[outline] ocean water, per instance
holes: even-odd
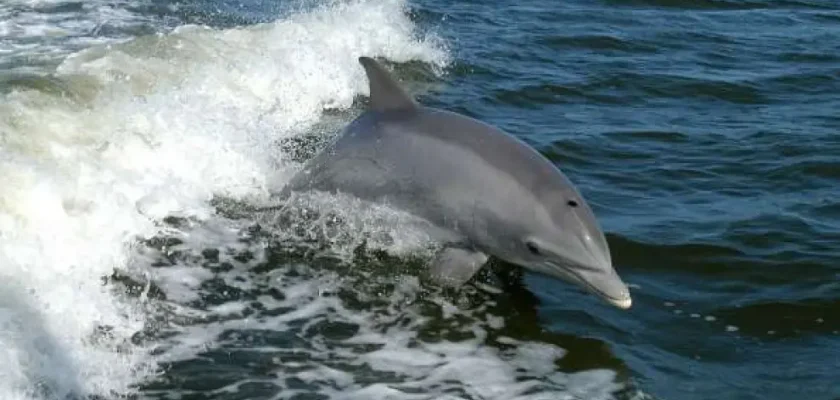
[[[620,0],[518,1],[362,0],[330,1],[204,0],[4,0],[0,6],[0,400],[80,399],[825,399],[840,399],[840,5],[835,0]],[[553,160],[579,186],[604,227],[618,272],[631,286],[633,309],[618,310],[566,283],[535,276],[495,261],[476,281],[458,292],[444,292],[417,279],[434,246],[419,220],[384,206],[364,204],[351,198],[318,196],[268,212],[253,209],[277,203],[269,196],[363,108],[368,84],[356,60],[361,54],[382,59],[422,103],[475,116],[524,139]]]

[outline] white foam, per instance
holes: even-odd
[[[260,380],[270,382],[282,396],[292,396],[296,393],[318,394],[335,399],[380,399],[395,398],[418,399],[529,399],[568,398],[611,399],[616,391],[621,389],[613,371],[596,369],[571,374],[558,371],[556,362],[567,353],[553,344],[499,338],[509,349],[504,350],[487,343],[489,331],[482,327],[484,318],[489,315],[485,304],[467,308],[453,307],[449,319],[431,321],[419,311],[428,298],[413,278],[387,292],[367,289],[356,283],[345,283],[340,273],[319,271],[302,266],[298,273],[289,276],[282,268],[267,276],[258,274],[250,275],[249,280],[255,286],[266,285],[276,288],[286,296],[281,300],[274,299],[263,304],[268,310],[285,310],[219,322],[201,323],[184,327],[180,334],[168,339],[167,359],[171,361],[189,359],[208,349],[242,349],[242,338],[218,340],[222,332],[272,332],[301,339],[302,344],[288,343],[289,348],[269,346],[248,348],[248,352],[264,352],[270,356],[272,366],[267,368],[263,362],[258,371],[245,373],[242,380],[222,390],[237,390],[245,381]],[[420,334],[430,324],[448,324],[451,329],[471,333],[467,339],[437,340],[427,341]],[[347,323],[358,329],[351,337],[343,339],[309,331],[307,327],[327,321],[331,323]],[[362,309],[351,309],[339,297],[323,295],[347,286],[353,287],[355,295],[363,302],[381,296],[388,300]],[[289,385],[293,378],[312,385],[305,390]],[[370,375],[379,373],[385,382],[367,380]],[[435,303],[445,303],[445,299],[437,297]]]
[[[121,268],[138,276],[151,275],[176,304],[194,299],[197,288],[208,276],[206,270],[190,265],[167,269],[149,269],[147,256],[133,245],[135,239],[161,233],[161,217],[180,214],[207,223],[214,213],[208,202],[212,195],[263,197],[272,183],[284,180],[284,168],[294,168],[278,148],[277,140],[304,132],[317,122],[325,108],[348,108],[356,96],[368,90],[356,58],[361,55],[382,56],[395,61],[420,60],[442,66],[447,54],[435,40],[418,37],[401,1],[383,0],[332,4],[274,23],[241,29],[213,30],[194,26],[182,27],[170,34],[88,49],[65,59],[56,73],[77,96],[59,97],[42,92],[22,90],[4,95],[0,107],[0,273],[0,398],[14,400],[70,395],[108,395],[132,392],[132,385],[153,375],[157,362],[144,347],[128,342],[148,318],[143,306],[102,285],[102,278]],[[180,343],[208,346],[219,331],[210,326],[198,326],[178,336]],[[22,28],[20,20],[6,21],[0,31],[33,36],[44,35],[36,20]],[[216,232],[226,243],[235,228],[220,226]],[[191,246],[202,241],[187,230],[179,233],[192,239]],[[108,333],[92,336],[100,326],[108,326]],[[175,314],[186,315],[190,309],[173,307]],[[227,315],[235,310],[228,306],[215,311]],[[84,20],[81,31],[90,28]],[[317,313],[317,307],[302,312]]]
[[[26,63],[45,63],[52,64],[71,52],[96,44],[115,42],[129,38],[127,33],[119,34],[120,30],[127,32],[140,26],[149,25],[155,22],[149,18],[130,12],[130,6],[137,6],[147,0],[87,0],[83,3],[70,0],[4,0],[0,5],[0,46],[0,66],[6,61],[17,69],[28,69]],[[109,35],[100,35],[102,28],[109,27]]]

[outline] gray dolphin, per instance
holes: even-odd
[[[539,153],[519,140],[490,125],[463,115],[419,105],[404,91],[384,68],[372,58],[359,57],[370,84],[369,109],[348,125],[339,137],[305,165],[284,188],[280,194],[313,190],[333,193],[342,192],[371,202],[385,203],[425,219],[446,233],[443,246],[430,266],[430,275],[445,285],[460,286],[470,279],[492,255],[536,272],[575,283],[617,307],[627,309],[633,304],[628,289],[614,270],[607,242],[589,206],[573,185],[557,167]]]

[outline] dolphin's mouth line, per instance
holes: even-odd
[[[560,268],[574,277],[578,282],[591,291],[600,296],[606,299],[611,303],[622,308],[628,308],[631,297],[629,294],[625,297],[619,298],[614,297],[604,292],[585,279],[578,273],[572,269],[561,265],[549,263],[547,264]]]

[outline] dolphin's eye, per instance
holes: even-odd
[[[574,200],[568,200],[567,203],[568,206],[573,207],[573,208],[578,206],[578,202]]]
[[[526,244],[527,247],[530,252],[535,255],[539,255],[540,253],[539,249],[535,243],[529,241]]]

